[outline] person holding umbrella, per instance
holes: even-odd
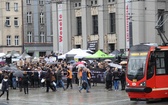
[[[8,76],[7,75],[3,77],[5,78],[2,80],[2,94],[1,92],[0,97],[5,93],[5,90],[7,92],[7,96],[6,100],[9,100],[9,85]]]

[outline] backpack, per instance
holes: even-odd
[[[83,81],[82,86],[85,90],[87,88],[87,84],[88,83],[84,82]]]

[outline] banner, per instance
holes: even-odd
[[[63,15],[62,8],[62,4],[58,4],[58,29],[59,43],[59,53],[63,53]]]
[[[125,8],[125,12],[126,16],[125,14],[126,18],[125,16],[126,22],[126,27],[125,25],[126,29],[126,34],[125,39],[126,37],[125,41],[126,39],[126,52],[127,54],[129,47],[130,49],[130,35],[131,29],[130,31],[131,26],[130,28],[131,18],[131,14],[132,16],[131,11],[131,4],[132,0],[125,0],[126,2]]]
[[[94,51],[97,51],[98,49],[98,40],[93,40],[95,41],[88,41],[87,44],[87,49]]]

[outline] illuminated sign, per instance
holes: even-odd
[[[149,53],[145,52],[140,52],[142,53],[132,53],[129,55],[134,56],[145,56]]]

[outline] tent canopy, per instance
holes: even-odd
[[[73,49],[68,52],[60,56],[58,56],[58,59],[65,59],[67,54],[73,54],[74,55],[79,54],[85,52],[81,49]]]
[[[5,55],[5,53],[0,53],[0,57],[6,56]]]
[[[96,59],[97,58],[98,59],[99,58],[104,59],[109,58],[113,58],[113,56],[111,56],[107,54],[106,54],[100,50],[98,50],[95,54],[88,56],[84,57],[86,58],[90,58],[93,59],[91,58]]]
[[[84,57],[92,55],[92,54],[87,53],[83,51],[84,52],[79,53],[73,57],[79,59]]]
[[[30,58],[32,57],[25,52],[17,58],[21,59]]]
[[[14,50],[12,50],[12,51],[4,56],[9,57],[19,57],[21,55],[19,53]]]

